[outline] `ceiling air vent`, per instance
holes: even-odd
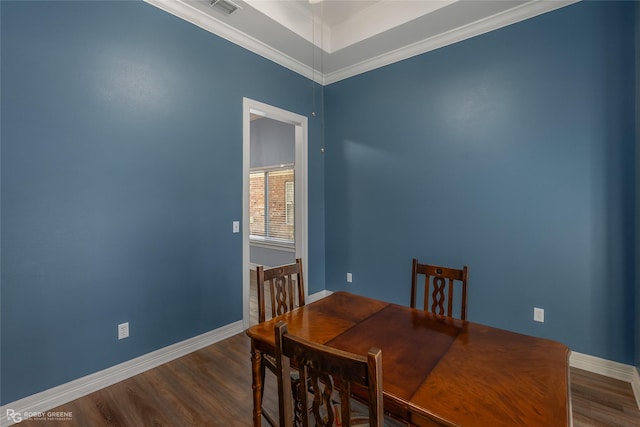
[[[238,6],[230,1],[226,0],[210,0],[210,6],[214,9],[226,15],[230,15],[240,8]]]

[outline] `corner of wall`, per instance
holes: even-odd
[[[636,219],[635,229],[636,235],[635,247],[636,267],[635,275],[636,291],[636,310],[635,335],[636,339],[635,346],[635,364],[638,371],[640,371],[640,121],[639,117],[640,113],[640,77],[638,77],[640,70],[640,3],[635,2],[635,29],[636,33],[635,48],[635,66],[636,70],[635,93],[636,126],[635,131],[636,145],[636,158],[635,167],[636,177],[635,181],[636,185],[635,215]],[[640,402],[640,389],[636,394]]]
[[[640,368],[636,368],[631,384],[634,394],[638,408],[640,408]]]

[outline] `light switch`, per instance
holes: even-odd
[[[233,233],[239,233],[240,229],[239,221],[233,221]]]

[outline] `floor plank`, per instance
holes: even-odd
[[[71,421],[60,421],[26,420],[18,425],[27,427],[106,426],[140,427],[151,426],[250,426],[252,422],[252,408],[250,342],[244,332],[232,337],[51,410],[72,413]],[[627,427],[640,426],[640,414],[630,384],[571,367],[571,386],[574,427],[605,427],[612,426]],[[275,377],[267,372],[264,404],[273,414],[277,414],[277,393]]]
[[[72,421],[45,422],[34,420],[23,421],[20,425],[28,427],[57,426],[232,426],[251,426],[252,417],[250,353],[250,343],[245,334],[241,333],[232,337],[54,409],[58,411],[72,412]],[[572,402],[575,427],[640,426],[640,416],[630,384],[577,369],[572,368],[571,373]],[[265,406],[276,413],[276,390],[275,377],[268,374],[265,395]]]
[[[576,368],[571,368],[571,388],[574,422],[574,426],[580,427],[601,426],[640,426],[640,414],[631,385],[626,382],[595,374]]]

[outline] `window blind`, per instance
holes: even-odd
[[[250,171],[250,196],[249,211],[250,219],[250,237],[255,240],[271,241],[281,243],[295,243],[295,218],[295,183],[293,166]]]

